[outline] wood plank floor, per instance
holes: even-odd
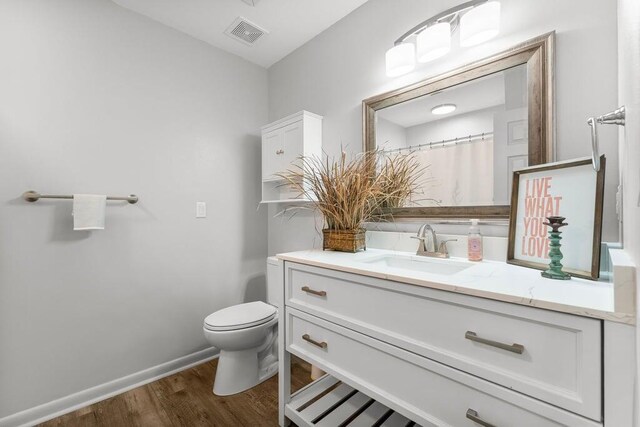
[[[278,384],[277,375],[257,386],[243,393],[225,397],[215,396],[212,392],[213,379],[217,366],[217,359],[137,388],[41,424],[42,427],[77,426],[119,427],[142,426],[278,426]],[[292,362],[292,390],[297,390],[310,382],[310,365],[296,357]]]

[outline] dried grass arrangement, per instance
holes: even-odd
[[[418,193],[420,189],[420,180],[424,172],[426,167],[420,164],[419,160],[412,153],[404,154],[399,153],[388,155],[380,152],[378,164],[378,176],[377,183],[379,190],[377,195],[378,199],[374,202],[378,208],[383,210],[391,208],[397,208],[402,207]]]
[[[374,204],[369,203],[373,196],[378,196],[379,188],[375,171],[376,156],[364,155],[359,155],[351,159],[347,159],[347,154],[343,152],[338,160],[331,163],[328,157],[324,160],[313,157],[302,157],[300,165],[293,170],[278,174],[287,184],[296,189],[306,198],[314,201],[315,206],[323,216],[327,229],[336,230],[354,230],[360,228],[365,221],[370,217],[376,208]]]
[[[322,214],[325,224],[323,231],[323,248],[351,252],[365,249],[365,231],[362,226],[366,222],[379,217],[381,208],[400,206],[417,191],[417,181],[420,176],[420,166],[413,156],[403,155],[386,156],[380,151],[358,154],[350,160],[344,151],[337,161],[307,157],[302,157],[299,164],[292,170],[277,175],[288,185],[300,192],[302,197],[313,201],[315,208]]]

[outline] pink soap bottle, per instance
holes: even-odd
[[[471,219],[471,225],[469,229],[468,240],[468,261],[483,261],[483,247],[482,236],[478,225],[479,219]]]

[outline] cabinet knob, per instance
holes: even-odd
[[[276,153],[277,155],[284,154],[284,150],[280,149],[276,151]]]

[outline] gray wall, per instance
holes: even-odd
[[[502,2],[501,32],[498,37],[477,47],[460,48],[454,36],[453,50],[439,61],[419,66],[413,73],[394,79],[385,76],[384,54],[397,37],[418,22],[463,1],[459,0],[371,0],[269,69],[269,116],[272,121],[304,108],[324,116],[323,148],[330,156],[338,154],[341,146],[353,152],[361,150],[361,101],[373,95],[412,83],[502,50],[531,38],[553,30],[557,31],[556,79],[557,123],[557,157],[561,160],[590,155],[589,128],[585,125],[586,118],[615,108],[617,103],[617,86],[616,11],[615,2],[598,0],[511,0]],[[269,254],[319,246],[322,240],[315,231],[322,224],[310,214],[302,211],[288,221],[281,216],[273,218],[278,207],[271,207],[269,223]],[[604,239],[618,241],[618,226],[615,210],[615,195],[618,179],[616,129],[601,129],[601,149],[608,156],[606,184]]]
[[[469,135],[493,131],[494,114],[505,110],[504,105],[501,106],[488,108],[441,119],[410,127],[406,129],[408,146],[415,145]]]
[[[215,310],[244,300],[247,287],[253,296],[263,295],[266,247],[266,212],[255,210],[260,198],[260,126],[267,122],[267,75],[266,70],[126,10],[106,0],[4,0],[0,2],[0,210],[0,417],[184,356],[207,347],[201,330],[204,317]],[[28,188],[45,193],[87,192],[118,195],[139,194],[141,202],[136,205],[108,203],[105,231],[73,232],[70,201],[41,201],[29,205],[18,197]],[[207,201],[209,218],[195,220],[195,200]]]
[[[380,147],[383,147],[388,150],[390,149],[405,148],[407,147],[407,130],[402,126],[381,117],[377,117],[376,124],[376,136]]]

